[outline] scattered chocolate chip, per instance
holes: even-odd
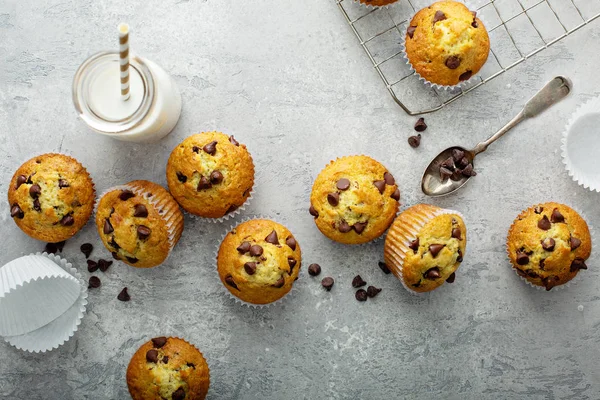
[[[56,244],[57,243],[47,243],[45,247],[45,252],[49,254],[54,254],[58,252],[58,248]]]
[[[327,195],[327,199],[330,205],[335,207],[336,206],[339,204],[339,194],[337,193],[330,193]]]
[[[412,39],[414,35],[414,31],[415,32],[417,27],[415,26],[409,26],[407,29],[407,33],[410,38]]]
[[[350,186],[350,182],[348,179],[344,178],[340,179],[339,179],[336,184],[337,189],[343,191],[348,190]]]
[[[88,272],[92,273],[98,270],[98,263],[92,260],[87,260],[87,262],[88,268],[87,266]]]
[[[216,153],[216,149],[217,141],[214,141],[207,144],[203,147],[203,151],[211,155],[213,155]]]
[[[539,221],[537,225],[539,229],[545,230],[549,230],[551,227],[551,223],[548,219],[547,216],[544,215],[542,219]]]
[[[461,229],[457,227],[452,229],[451,237],[456,239],[461,240]]]
[[[316,210],[312,204],[310,205],[309,212],[312,217],[317,218],[319,215],[318,211]]]
[[[455,279],[456,276],[454,272],[446,279],[447,284],[448,283],[454,283]]]
[[[237,251],[242,254],[244,254],[248,252],[250,250],[251,246],[250,242],[246,241],[244,241],[237,247]]]
[[[158,361],[158,351],[154,349],[150,349],[152,350],[147,351],[146,356],[146,360],[149,362],[153,363],[157,363]]]
[[[461,159],[465,157],[465,153],[463,150],[457,149],[456,148],[452,150],[452,157],[453,161],[457,162],[461,160]]]
[[[429,251],[434,258],[437,257],[437,256],[441,250],[446,246],[442,244],[431,244],[429,247]]]
[[[297,246],[297,242],[296,242],[295,238],[290,236],[286,240],[286,245],[292,249],[294,251],[295,251]]]
[[[135,217],[144,218],[148,217],[148,211],[146,207],[142,204],[136,204],[134,207],[134,212],[133,216]]]
[[[263,253],[263,248],[259,245],[252,245],[249,250],[250,257],[251,256],[255,256],[253,257],[261,256]]]
[[[391,198],[397,201],[401,200],[400,199],[400,191],[398,187],[391,196]]]
[[[352,281],[352,287],[357,288],[364,286],[367,284],[361,277],[362,276],[358,275],[354,277]]]
[[[377,288],[373,286],[368,286],[366,292],[368,296],[368,297],[372,298],[378,295],[382,290],[381,288]]]
[[[367,300],[368,296],[367,292],[363,289],[360,289],[356,291],[355,296],[356,300],[363,302]]]
[[[273,284],[271,286],[276,288],[280,288],[284,286],[285,282],[285,280],[283,276],[279,279]]]
[[[368,223],[366,222],[357,222],[352,226],[352,230],[353,228],[357,234],[362,234],[362,233],[365,229]]]
[[[428,126],[427,125],[422,117],[418,119],[414,126],[414,130],[418,132],[422,132],[426,130]]]
[[[177,173],[176,171],[176,175],[177,177],[179,182],[183,183],[187,182],[187,176],[183,174],[184,173],[178,171]]]
[[[319,264],[314,263],[309,265],[308,270],[309,275],[314,276],[318,276],[321,272],[321,268]]]
[[[69,215],[65,215],[60,221],[60,224],[63,226],[71,226],[73,225],[75,221],[72,215],[71,214],[67,214]]]
[[[101,281],[98,277],[94,276],[93,276],[89,278],[89,281],[88,288],[97,288],[101,286]]]
[[[41,187],[37,184],[35,184],[30,187],[29,192],[30,196],[35,199],[38,198],[41,193]]]
[[[118,297],[117,295],[118,300],[123,301],[125,302],[130,300],[130,296],[128,293],[127,287],[126,287],[119,293]]]
[[[27,182],[27,177],[24,175],[20,175],[17,177],[15,190],[17,189],[23,184]]]
[[[167,364],[169,360],[169,357],[165,355],[164,357],[163,355],[162,362],[165,364]]]
[[[467,70],[467,71],[460,75],[459,78],[460,81],[465,81],[471,78],[472,74],[472,72],[471,70]]]
[[[384,175],[384,180],[386,184],[391,186],[394,185],[395,185],[395,179],[391,173],[387,172],[385,172]]]
[[[442,21],[447,19],[447,18],[444,12],[440,10],[437,10],[435,14],[433,20],[434,25],[437,22]]]
[[[184,400],[186,396],[185,389],[184,391],[183,387],[179,387],[175,392],[173,392],[171,400]]]
[[[148,238],[149,237],[151,233],[151,229],[148,227],[143,225],[139,225],[137,229],[137,235],[140,240],[144,240]]]
[[[550,252],[554,251],[555,247],[555,240],[551,238],[546,238],[541,242],[542,246],[543,249]]]
[[[59,188],[66,188],[70,186],[67,180],[63,179],[59,179],[58,184]]]
[[[551,215],[551,222],[556,223],[563,223],[565,220],[564,216],[563,216],[557,208],[554,208],[554,209]]]
[[[453,175],[453,171],[452,171],[449,169],[444,167],[440,167],[440,179],[443,181],[447,180],[449,178]]]
[[[338,226],[338,230],[342,233],[347,233],[351,231],[352,229],[352,227],[345,221],[341,221]]]
[[[409,145],[413,148],[418,148],[420,145],[421,140],[421,136],[419,133],[418,135],[409,137],[408,140]]]
[[[516,256],[516,261],[518,265],[527,265],[529,262],[530,261],[528,255],[522,251],[517,251]]]
[[[86,259],[90,256],[93,250],[93,245],[90,243],[85,243],[80,246],[80,251],[85,255]]]
[[[109,234],[113,232],[114,230],[108,218],[106,218],[104,224],[103,229],[103,233],[105,234]]]
[[[390,274],[391,272],[387,266],[384,262],[378,262],[378,265],[381,270],[386,274]]]
[[[167,342],[167,338],[165,337],[159,337],[151,339],[154,348],[162,348]]]
[[[139,261],[136,257],[132,257],[126,256],[126,259],[129,263],[134,264],[138,262]]]
[[[233,135],[229,137],[230,144],[231,143],[235,145],[235,146],[239,146],[239,142],[235,139]]]
[[[120,200],[125,201],[131,198],[135,197],[135,195],[132,191],[128,190],[124,190],[120,193],[119,198]]]
[[[198,146],[194,146],[193,145],[192,150],[194,153],[199,153],[199,149],[200,150]]]
[[[477,172],[473,169],[473,165],[469,163],[461,172],[463,176],[469,177],[476,176],[477,174]]]
[[[432,268],[431,268],[425,272],[424,276],[426,279],[433,280],[440,278],[441,275],[438,267],[434,267]]]
[[[197,191],[203,190],[204,189],[208,189],[212,187],[212,185],[210,181],[207,177],[203,176],[201,176],[199,182],[197,186]]]
[[[39,199],[40,198],[36,198],[33,202],[33,209],[36,211],[41,212],[41,205]]]
[[[587,270],[587,265],[585,264],[585,260],[584,260],[580,258],[577,258],[573,260],[570,267],[570,271],[573,272],[577,271],[582,269]]]
[[[417,253],[419,246],[420,243],[419,238],[415,238],[409,245],[409,248],[413,250],[415,254]]]
[[[100,271],[105,272],[107,271],[109,267],[113,264],[113,261],[103,260],[105,259],[99,259],[97,264]]]
[[[213,184],[219,184],[223,181],[224,177],[222,173],[220,171],[216,170],[210,174],[210,182]]]
[[[326,277],[321,281],[321,285],[328,291],[330,291],[332,288],[334,284],[334,279],[330,277]]]
[[[279,243],[277,232],[274,229],[265,239],[266,242],[271,244],[278,245]]]
[[[451,56],[450,56],[446,59],[445,64],[449,69],[455,69],[459,67],[461,63],[461,61],[459,57],[453,55]]]
[[[385,190],[385,181],[383,180],[378,180],[373,182],[374,186],[379,190],[380,194],[383,194]]]
[[[225,277],[225,280],[226,284],[234,288],[239,290],[232,276],[230,275],[229,275]]]
[[[255,262],[246,262],[244,265],[244,269],[248,275],[253,275],[256,271],[257,267]]]

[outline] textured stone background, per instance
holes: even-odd
[[[147,179],[165,185],[164,169],[170,150],[187,135],[204,130],[223,130],[249,146],[257,165],[256,196],[245,214],[265,214],[291,227],[303,249],[303,271],[295,295],[282,305],[256,311],[238,306],[224,294],[215,274],[214,249],[230,224],[206,224],[186,217],[186,230],[172,257],[161,267],[145,271],[117,263],[102,277],[104,286],[90,293],[88,313],[74,339],[49,354],[24,354],[5,344],[0,344],[0,399],[128,399],[124,377],[129,358],[141,343],[157,335],[178,335],[199,346],[211,365],[210,399],[433,399],[600,399],[599,345],[600,305],[600,263],[595,256],[580,280],[567,289],[548,293],[525,286],[507,265],[503,238],[516,214],[534,203],[551,200],[567,203],[584,212],[590,223],[600,228],[600,197],[571,182],[560,161],[560,136],[569,117],[580,103],[600,94],[598,74],[600,22],[596,22],[445,109],[426,117],[429,126],[417,151],[405,144],[414,122],[391,100],[332,0],[273,1],[183,0],[115,1],[3,0],[0,6],[0,192],[4,194],[13,171],[30,156],[51,151],[74,155],[90,170],[99,191],[135,179]],[[424,297],[411,297],[392,275],[384,275],[376,265],[382,258],[382,242],[356,248],[338,245],[321,236],[307,212],[310,187],[318,171],[333,157],[359,153],[367,154],[383,162],[395,175],[401,188],[404,207],[423,201],[464,212],[469,230],[469,249],[455,283]],[[116,25],[125,20],[132,26],[132,49],[162,65],[178,81],[184,101],[182,117],[173,133],[155,145],[122,144],[93,134],[78,121],[71,100],[71,81],[77,66],[91,53],[116,46]],[[481,175],[455,196],[433,201],[420,194],[419,176],[433,154],[452,144],[473,145],[498,129],[548,80],[559,73],[573,78],[574,94],[539,118],[523,124],[489,150],[476,166]],[[5,201],[0,203],[1,264],[45,247],[22,233],[9,218]],[[91,223],[65,247],[64,254],[88,276],[78,245],[90,241],[97,247],[93,257],[110,256],[102,247]],[[357,274],[384,290],[376,299],[357,303],[349,282]],[[305,270],[314,261],[338,281],[329,294]],[[133,301],[121,304],[115,297],[123,286],[129,286]],[[598,0],[578,0],[586,10],[600,9]]]

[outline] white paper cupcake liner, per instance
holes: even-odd
[[[419,292],[415,291],[407,285],[403,278],[403,266],[406,253],[410,250],[409,245],[418,235],[419,231],[429,222],[434,218],[441,215],[450,214],[458,215],[463,221],[465,220],[464,215],[457,211],[448,209],[438,208],[439,209],[420,213],[426,215],[413,215],[414,221],[410,227],[405,227],[404,232],[400,232],[399,235],[403,237],[398,246],[392,246],[386,247],[394,256],[397,266],[390,263],[386,263],[388,268],[398,279],[402,284],[403,287],[410,293],[417,296],[423,296],[441,289],[441,287],[446,286],[444,284],[434,290],[427,292]]]
[[[269,307],[280,304],[286,299],[293,297],[294,293],[297,291],[295,282],[289,292],[279,299],[273,302],[266,304],[256,304],[247,302],[240,299],[234,295],[228,290],[220,279],[216,265],[220,247],[228,233],[241,224],[256,219],[265,219],[277,222],[276,220],[268,216],[260,215],[256,215],[254,216],[249,216],[245,217],[237,223],[230,226],[228,230],[223,233],[220,240],[217,245],[214,255],[215,265],[216,279],[226,295],[240,305],[256,309]],[[301,267],[298,274],[298,280],[302,271]]]
[[[61,315],[49,323],[35,330],[25,334],[14,336],[5,336],[4,340],[18,349],[29,352],[44,352],[52,350],[59,347],[71,338],[77,331],[86,310],[88,292],[87,291],[87,284],[83,279],[80,273],[66,260],[56,255],[44,253],[37,253],[26,257],[34,256],[46,258],[50,260],[75,279],[78,285],[78,296],[73,304]]]
[[[600,126],[600,97],[596,97],[579,106],[577,110],[573,113],[566,126],[562,138],[561,152],[564,165],[569,175],[573,180],[586,189],[593,191],[600,192],[600,137],[598,134],[598,126]]]
[[[483,68],[483,66],[477,73],[472,75],[468,80],[462,81],[455,85],[441,85],[429,81],[420,75],[415,69],[409,59],[406,50],[406,32],[404,31],[401,36],[401,44],[400,42],[403,58],[410,69],[427,88],[431,88],[448,92],[456,92],[471,85],[479,79],[479,74]],[[478,10],[476,6],[468,2],[453,0],[462,3],[470,10]],[[421,9],[414,12],[407,20],[407,29],[414,17]],[[487,24],[482,16],[480,16],[478,11],[477,17],[487,29]]]
[[[143,188],[128,184],[114,186],[108,189],[101,194],[99,196],[94,209],[94,220],[97,213],[99,204],[104,196],[113,191],[120,190],[129,190],[147,200],[155,209],[163,209],[164,213],[160,215],[166,224],[168,229],[169,253],[163,262],[163,263],[167,260],[176,244],[179,242],[180,234],[178,231],[178,225],[174,224],[172,219],[168,219],[172,214],[178,212],[174,209],[177,202],[172,198],[174,204],[165,206],[166,201],[161,203],[158,196],[153,196],[149,197],[145,196],[146,192]],[[179,212],[181,212],[178,205]]]
[[[202,217],[191,213],[184,210],[186,213],[188,215],[195,220],[203,222],[215,223],[222,223],[222,222],[235,219],[250,203],[253,198],[255,191],[254,186],[249,194],[249,195],[245,202],[239,207],[235,210],[219,218],[212,218]]]
[[[384,9],[395,4],[396,4],[401,1],[406,1],[404,0],[397,0],[389,4],[383,5],[376,5],[368,4],[361,2],[358,0],[354,0],[354,3],[364,7],[369,10],[380,9]]]
[[[548,291],[545,287],[541,286],[535,285],[529,281],[524,277],[518,274],[517,271],[512,264],[510,260],[510,254],[508,246],[508,241],[507,239],[506,248],[506,255],[512,270],[523,282],[539,291],[547,293],[556,292],[563,290],[569,287],[574,283],[576,283],[581,280],[582,272],[586,272],[580,270],[575,276],[574,278],[564,284],[552,287],[552,289]],[[586,261],[586,263],[593,258],[594,252],[596,245],[594,238],[594,233],[593,228],[589,221],[583,213],[578,209],[569,205],[567,205],[580,215],[583,220],[586,221],[590,234],[592,245],[590,256]],[[540,203],[531,207],[535,207],[544,203]],[[509,229],[509,233],[512,228],[514,224],[514,222]]]

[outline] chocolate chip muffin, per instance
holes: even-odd
[[[441,286],[445,282],[452,283],[455,279],[455,273],[462,262],[465,252],[467,240],[467,230],[461,215],[455,211],[442,209],[435,206],[424,204],[418,204],[402,212],[393,223],[386,238],[384,249],[384,256],[386,265],[401,281],[406,289],[416,293],[429,292]]]
[[[408,26],[405,38],[406,55],[411,65],[420,76],[431,83],[446,86],[452,86],[469,79],[481,69],[487,60],[490,48],[490,41],[485,26],[476,16],[476,12],[471,12],[464,4],[453,1],[441,1],[419,11],[413,18]]]
[[[74,158],[61,154],[50,153],[35,157],[25,162],[15,173],[9,185],[8,196],[11,216],[19,228],[28,235],[36,239],[52,243],[60,242],[68,239],[75,235],[88,221],[92,213],[95,202],[95,188],[90,176],[84,167]]]
[[[386,6],[390,4],[392,4],[398,1],[399,0],[357,0],[362,4],[368,6],[377,7]]]
[[[176,200],[185,210],[192,214],[207,218],[220,218],[234,211],[245,203],[249,197],[254,183],[254,163],[245,145],[239,143],[232,137],[219,132],[204,132],[189,137],[176,147],[171,154],[167,166],[167,180],[169,189]]]
[[[230,293],[244,302],[259,305],[271,303],[284,297],[291,289],[298,276],[301,265],[301,249],[291,232],[285,227],[273,221],[264,219],[254,219],[242,223],[227,234],[220,246],[217,258],[217,266],[220,279]]]
[[[348,244],[359,244],[368,242],[382,235],[392,222],[399,208],[400,192],[393,176],[383,165],[369,157],[361,155],[340,158],[332,162],[323,169],[317,177],[313,185],[309,212],[313,216],[318,229],[327,237],[338,242]]]
[[[96,223],[98,231],[105,247],[112,253],[113,257],[135,267],[144,268],[153,267],[162,263],[179,240],[183,230],[184,220],[178,205],[168,192],[161,186],[148,181],[138,180],[125,185],[109,189],[102,197],[99,202],[96,214]]]
[[[126,378],[129,392],[133,400],[203,400],[207,396],[210,381],[209,368],[201,352],[192,345],[182,339],[174,337],[159,337],[153,339],[141,346],[132,358],[127,369]]]
[[[507,241],[507,252],[512,265],[517,273],[533,285],[543,287],[548,291],[556,286],[564,284],[574,278],[581,269],[587,269],[585,262],[590,256],[592,246],[590,232],[586,223],[578,213],[566,205],[550,202],[529,208],[521,213],[514,222],[509,231]]]

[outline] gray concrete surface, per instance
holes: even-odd
[[[506,231],[519,211],[537,202],[552,200],[567,203],[585,212],[590,223],[600,228],[600,197],[572,183],[560,163],[560,137],[569,116],[584,101],[600,94],[599,20],[447,108],[425,118],[429,126],[417,151],[405,144],[416,118],[406,116],[388,95],[332,0],[277,1],[179,0],[133,2],[117,1],[3,0],[0,7],[0,192],[4,194],[13,171],[29,157],[46,152],[63,152],[77,157],[89,170],[99,190],[135,179],[147,179],[165,185],[164,169],[170,150],[190,133],[215,129],[229,133],[248,145],[257,165],[256,197],[244,215],[265,214],[291,227],[303,249],[303,271],[294,296],[280,306],[257,310],[241,307],[224,295],[215,274],[214,249],[230,224],[208,224],[186,217],[186,230],[172,257],[161,267],[142,271],[117,263],[102,277],[103,287],[90,293],[88,313],[74,339],[48,354],[26,354],[0,343],[0,399],[128,399],[124,375],[130,357],[141,343],[157,335],[178,335],[199,346],[211,366],[210,399],[600,399],[600,375],[596,364],[600,356],[600,261],[595,255],[580,280],[566,289],[548,293],[527,287],[510,269],[504,253]],[[466,215],[469,232],[468,252],[454,284],[423,297],[411,297],[392,275],[384,275],[376,265],[382,258],[382,242],[354,248],[333,244],[319,233],[307,211],[310,188],[317,173],[333,157],[359,153],[367,154],[387,165],[401,186],[403,207],[424,201],[459,210]],[[132,48],[158,63],[174,76],[183,94],[183,116],[172,134],[155,145],[122,144],[93,134],[77,119],[71,100],[71,81],[78,64],[93,52],[114,47],[117,24],[125,20],[132,26]],[[419,176],[431,157],[441,149],[457,143],[474,144],[502,126],[538,88],[558,73],[573,78],[574,94],[538,119],[526,122],[489,150],[477,165],[480,175],[456,196],[431,201],[419,192]],[[11,220],[4,200],[0,204],[0,264],[45,247],[22,233]],[[64,254],[88,276],[78,245],[91,241],[96,247],[93,257],[107,256],[91,223],[65,246]],[[349,283],[355,274],[384,290],[376,299],[358,304]],[[324,274],[336,277],[336,286],[328,294],[305,272],[309,263],[321,263]],[[122,286],[129,286],[132,301],[124,304],[115,299]],[[578,1],[583,7],[600,9],[597,0]]]

